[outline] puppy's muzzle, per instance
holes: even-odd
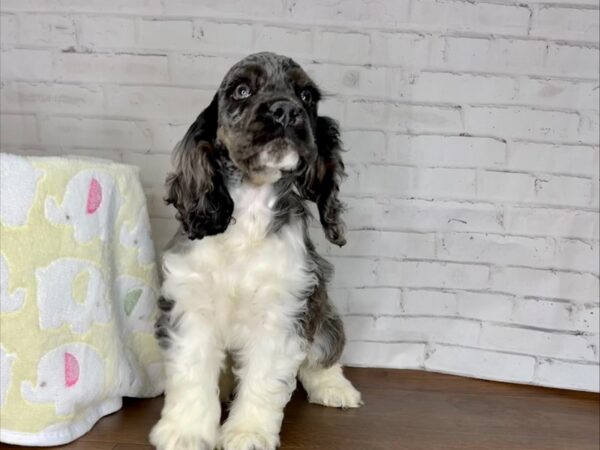
[[[284,129],[298,125],[301,121],[301,115],[302,111],[300,107],[290,101],[280,100],[272,103],[269,107],[267,115],[272,121],[280,126]]]

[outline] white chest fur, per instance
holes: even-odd
[[[183,311],[200,311],[214,319],[227,346],[236,347],[253,328],[289,326],[289,322],[298,314],[305,304],[302,300],[307,290],[316,282],[313,275],[307,272],[306,253],[301,222],[289,223],[276,233],[268,233],[276,198],[271,185],[255,186],[246,184],[231,190],[235,206],[232,222],[224,233],[196,241],[183,253],[166,253],[164,257],[165,281],[163,285],[163,295],[176,301],[175,309]]]

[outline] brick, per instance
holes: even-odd
[[[344,112],[346,103],[342,98],[327,97],[319,103],[319,115],[324,116],[329,116],[337,120],[341,120],[344,116]]]
[[[375,319],[370,316],[342,316],[346,337],[350,341],[363,341],[369,339],[373,339],[373,336],[375,324]]]
[[[490,272],[488,266],[427,261],[423,262],[417,261],[405,261],[379,260],[376,267],[377,282],[383,285],[390,285],[407,287],[438,288],[483,289],[489,287],[489,276]]]
[[[41,121],[40,126],[42,142],[50,144],[73,148],[90,148],[129,149],[146,150],[150,147],[149,134],[140,124],[133,121],[121,120],[63,117],[48,117]]]
[[[554,261],[554,244],[551,238],[533,238],[474,233],[447,233],[441,235],[438,247],[438,257],[445,260],[471,262],[482,262],[505,265],[523,265],[537,267],[545,267],[552,266]]]
[[[180,84],[217,88],[221,82],[224,76],[230,68],[237,60],[237,58],[202,56],[198,56],[190,54],[174,54],[170,60],[171,78],[173,82]]]
[[[0,17],[0,42],[3,47],[11,45],[16,43],[17,39],[17,18],[15,15],[3,14]]]
[[[115,86],[107,89],[107,112],[112,115],[141,117],[177,121],[187,121],[190,125],[195,119],[210,103],[214,95],[214,91],[186,88],[149,86],[144,87],[126,86]]]
[[[126,152],[123,157],[124,162],[130,164],[140,167],[140,179],[144,187],[148,186],[155,187],[162,187],[166,178],[167,173],[171,171],[171,155],[167,154],[147,154],[142,153]]]
[[[389,73],[389,69],[380,67],[347,65],[342,66],[334,64],[313,64],[307,66],[307,72],[326,93],[333,92],[340,94],[349,94],[363,96],[368,96],[385,97],[387,94],[387,80]]]
[[[477,319],[485,321],[493,321],[508,322],[511,316],[513,307],[513,297],[506,295],[492,293],[478,292],[470,292],[464,291],[457,294],[457,301],[458,313],[461,317]]]
[[[328,296],[331,304],[335,308],[338,313],[343,315],[349,313],[347,299],[348,293],[352,290],[348,289],[330,289],[328,292]]]
[[[1,56],[2,63],[0,66],[0,75],[3,81],[12,79],[21,80],[48,80],[52,79],[52,59],[51,52],[46,50],[13,49],[13,50],[2,51]]]
[[[205,16],[233,16],[245,18],[252,17],[281,17],[283,13],[283,2],[280,0],[262,0],[258,2],[248,2],[244,0],[229,0],[224,2],[217,0],[208,0],[200,2],[193,0],[171,0],[165,3],[164,7],[166,15]]]
[[[357,180],[348,179],[345,192],[350,193],[356,192],[362,194],[370,193],[375,194],[391,194],[395,196],[424,197],[457,198],[473,197],[475,193],[475,171],[468,169],[453,169],[435,168],[418,170],[412,167],[371,165],[360,169]]]
[[[168,121],[164,122],[159,119],[155,120],[150,120],[149,123],[151,129],[152,141],[152,152],[165,153],[170,153],[175,147],[178,142],[182,139],[194,120],[193,116],[188,118],[189,119],[178,121]]]
[[[598,112],[582,113],[581,117],[579,129],[579,142],[589,143],[594,145],[598,145],[600,138],[600,117]]]
[[[361,131],[345,131],[342,136],[344,147],[348,152],[344,154],[344,160],[348,162],[367,161],[384,161],[387,157],[386,153],[385,134],[380,131]]]
[[[571,319],[574,329],[589,333],[593,333],[598,334],[600,331],[600,306],[591,306],[575,305],[571,313]]]
[[[535,382],[544,385],[567,389],[572,389],[596,392],[600,391],[600,367],[596,364],[579,364],[571,362],[560,361],[549,359],[544,359],[539,362],[536,373]]]
[[[576,329],[573,325],[570,318],[570,311],[571,307],[569,304],[542,300],[534,299],[530,300],[520,300],[515,302],[511,321],[523,325],[559,330],[571,330]]]
[[[345,126],[366,127],[375,127],[379,128],[381,124],[386,122],[389,115],[389,105],[382,102],[367,101],[359,100],[353,100],[348,103],[346,110],[346,117]]]
[[[416,133],[425,132],[442,132],[459,133],[463,131],[463,127],[459,108],[451,107],[442,107],[400,104],[390,104],[389,121],[390,126],[395,130],[412,132]]]
[[[598,110],[600,102],[599,97],[599,91],[597,82],[575,81],[568,81],[556,79],[548,79],[527,77],[519,80],[519,89],[514,101],[523,104],[561,108],[580,108],[592,110]]]
[[[255,46],[255,51],[270,51],[278,53],[283,53],[290,56],[311,57],[313,50],[313,39],[311,29],[306,29],[286,28],[271,26],[265,26],[258,29]]]
[[[491,167],[503,165],[506,157],[506,144],[500,140],[490,138],[424,135],[418,136],[399,134],[395,134],[390,136],[390,142],[387,160],[404,164],[414,164],[422,166],[445,167]]]
[[[597,359],[594,355],[594,351],[590,348],[586,339],[581,336],[513,327],[508,326],[488,324],[484,323],[481,332],[479,345],[488,349],[517,352],[535,355],[568,359],[593,361]]]
[[[465,127],[467,132],[475,134],[490,134],[496,136],[530,139],[535,139],[547,141],[565,140],[578,141],[578,114],[554,111],[536,110],[521,107],[515,108],[489,107],[472,107],[467,110]]]
[[[80,43],[86,47],[91,49],[112,48],[122,48],[133,47],[135,43],[135,36],[136,32],[134,19],[127,18],[105,17],[83,17],[80,24],[81,28]]]
[[[462,74],[439,72],[422,72],[415,74],[395,71],[393,94],[411,101],[420,101],[437,103],[442,102],[461,104],[494,103],[505,103],[513,100],[516,92],[517,83],[515,79],[505,76]]]
[[[472,3],[460,1],[430,0],[414,0],[411,9],[411,22],[420,25],[430,26],[438,29],[464,31],[480,31],[488,33],[505,33],[527,35],[530,12],[527,7],[509,5],[478,3]]]
[[[581,47],[568,45],[550,44],[549,46],[546,67],[546,72],[555,74],[597,78],[600,70],[599,57],[599,53],[597,48],[587,47]]]
[[[535,181],[536,192],[535,194],[536,202],[551,204],[557,204],[571,206],[593,206],[592,200],[593,184],[591,180],[577,177],[559,176],[546,177],[544,176],[538,176]]]
[[[138,45],[143,48],[160,49],[188,49],[194,46],[193,33],[193,25],[191,20],[143,20],[138,23]]]
[[[521,141],[513,141],[510,146],[507,168],[520,171],[556,173],[580,175],[590,175],[595,173],[597,169],[595,166],[596,151],[593,147],[585,146],[533,143]]]
[[[317,57],[329,61],[334,62],[363,63],[368,62],[368,56],[370,53],[370,40],[368,35],[364,34],[349,32],[344,33],[340,32],[321,32],[316,37],[318,44],[315,48]]]
[[[333,263],[335,268],[334,276],[331,285],[335,287],[373,287],[377,285],[376,280],[376,265],[373,259],[362,258],[330,257],[329,261]]]
[[[328,255],[345,256],[376,256],[398,258],[434,258],[435,250],[435,238],[433,234],[411,233],[394,232],[388,231],[363,230],[359,231],[351,231],[347,232],[347,244],[342,248],[331,246],[328,242],[324,241],[319,245],[317,249],[320,253]]]
[[[168,65],[166,56],[122,54],[116,55],[79,53],[62,53],[56,58],[55,67],[57,79],[64,81],[101,82],[165,83],[168,79]]]
[[[599,19],[596,11],[588,9],[582,9],[555,7],[541,7],[534,13],[531,25],[530,35],[543,37],[555,40],[563,39],[566,40],[584,40],[593,42],[597,42],[599,31]]]
[[[445,230],[496,232],[503,232],[502,215],[495,206],[469,203],[447,202],[433,202],[410,199],[405,200],[361,199],[347,199],[349,209],[346,214],[348,225],[356,224],[361,227],[371,227],[383,229],[410,230],[418,230],[419,232]]]
[[[594,212],[559,209],[516,207],[507,208],[504,222],[508,232],[512,234],[561,236],[585,239],[597,239],[599,231],[599,223],[598,214]]]
[[[556,267],[563,269],[587,272],[591,272],[597,274],[600,272],[600,258],[598,241],[590,242],[584,242],[580,240],[567,240],[563,239],[557,241],[556,248]]]
[[[51,83],[7,82],[0,89],[2,107],[14,111],[26,112],[71,113],[96,113],[103,109],[103,92],[101,88],[96,86],[86,86]]]
[[[493,271],[491,279],[491,288],[498,291],[513,293],[518,295],[572,300],[576,302],[593,302],[597,300],[599,293],[598,279],[595,275],[560,271],[515,267],[498,268]]]
[[[518,201],[531,201],[535,195],[535,180],[533,176],[529,174],[507,172],[485,171],[478,175],[478,184],[477,188],[478,196],[483,199],[507,200]]]
[[[479,176],[477,191],[480,198],[485,199],[504,200],[518,202],[526,202],[557,205],[578,206],[587,206],[591,205],[592,184],[591,180],[577,177],[556,176],[546,175],[537,177],[533,175],[520,173],[483,171]]]
[[[397,343],[365,342],[351,341],[346,343],[342,359],[342,363],[346,366],[359,366],[374,367],[416,369],[422,367],[425,353],[425,344],[419,343]]]
[[[458,37],[446,37],[445,65],[454,70],[460,69],[464,70],[506,73],[540,73],[544,68],[546,49],[547,44],[542,41],[507,39],[493,39]]]
[[[388,341],[418,341],[466,345],[474,345],[477,341],[480,330],[480,325],[478,322],[454,318],[422,317],[385,317],[378,318],[375,322],[375,328],[371,335],[373,339]]]
[[[293,20],[307,21],[311,23],[325,23],[329,24],[354,23],[362,25],[371,24],[379,26],[395,26],[408,20],[408,4],[404,2],[399,2],[392,0],[387,0],[375,2],[367,2],[360,0],[346,0],[342,2],[334,0],[305,0],[301,2],[290,2],[287,7],[286,16]]]
[[[16,11],[53,12],[61,11],[68,12],[94,12],[107,13],[107,12],[118,13],[160,14],[162,11],[161,0],[129,0],[125,2],[121,0],[61,0],[59,5],[55,2],[49,2],[46,0],[3,0],[2,5],[3,9]]]
[[[445,43],[443,37],[411,33],[374,33],[373,38],[372,53],[373,63],[398,66],[405,68],[420,68],[436,66],[443,61]]]
[[[431,315],[452,316],[457,314],[457,302],[456,295],[452,293],[428,290],[405,290],[402,306],[403,312],[408,315]]]
[[[231,52],[233,48],[234,53],[246,52],[250,53],[253,48],[253,37],[254,33],[252,24],[242,23],[232,23],[202,21],[195,24],[194,31],[195,46],[202,50],[206,49],[211,50],[218,50]]]
[[[430,347],[425,363],[425,368],[429,370],[494,380],[527,383],[531,382],[534,373],[535,359],[528,356],[509,354],[471,348],[455,347],[437,344]]]
[[[384,314],[397,315],[401,313],[401,298],[402,294],[400,289],[394,288],[366,288],[364,289],[351,289],[347,291],[347,302],[348,312],[354,314],[369,314],[373,315]]]
[[[7,144],[26,145],[38,144],[39,142],[36,120],[35,116],[31,115],[3,114],[0,117],[1,126],[0,127],[0,141],[3,146]]]
[[[76,45],[76,29],[74,20],[70,17],[55,15],[24,14],[20,16],[19,23],[18,42],[23,45],[31,45],[63,48]]]

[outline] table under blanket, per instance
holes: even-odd
[[[159,395],[163,389],[161,355],[152,334],[159,284],[145,198],[140,182],[138,168],[101,160],[49,157],[25,157],[0,153],[0,441],[25,445],[57,445],[71,441],[87,432],[100,417],[118,410],[123,396],[148,397]]]

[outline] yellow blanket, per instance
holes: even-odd
[[[136,168],[104,161],[67,158],[42,158],[0,154],[0,441],[24,445],[57,445],[71,441],[88,431],[99,418],[120,408],[122,396],[147,397],[162,393],[162,367],[159,350],[152,335],[158,288],[158,279],[145,200]]]

